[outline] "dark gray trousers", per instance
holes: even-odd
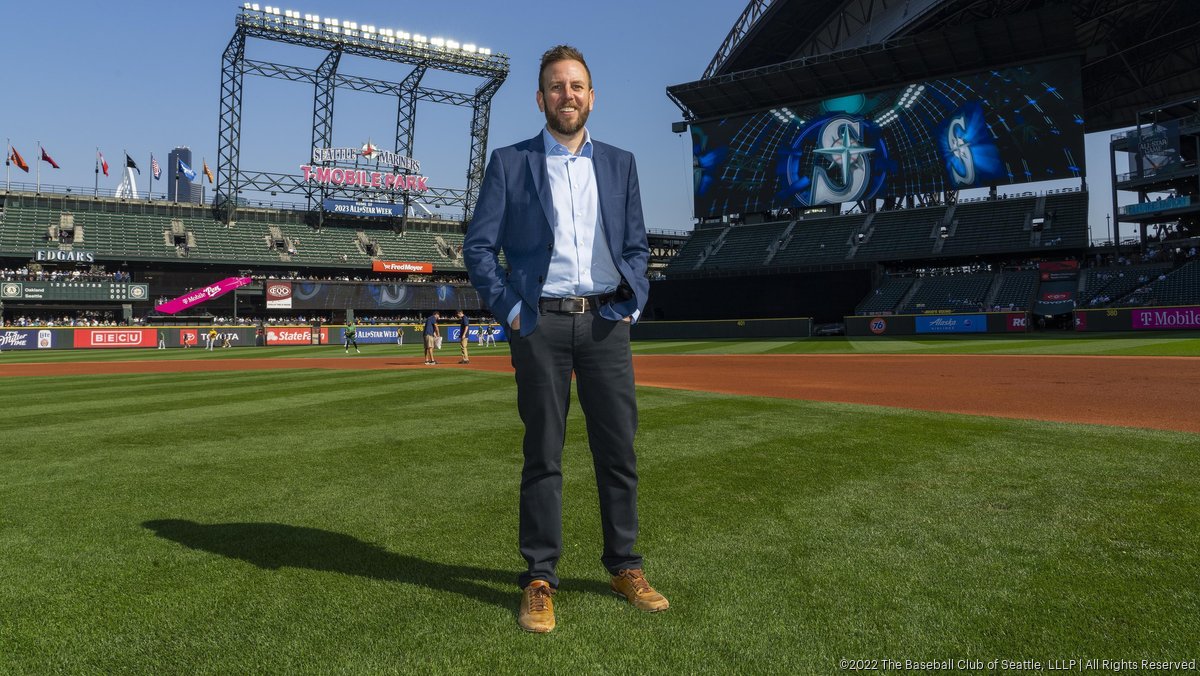
[[[535,332],[522,338],[513,331],[510,346],[517,384],[519,413],[525,426],[519,520],[519,549],[529,568],[518,579],[523,588],[536,579],[544,579],[557,588],[556,566],[562,550],[562,455],[570,397],[571,375],[575,374],[580,406],[584,412],[597,483],[604,544],[601,562],[613,575],[621,569],[642,567],[641,556],[632,552],[638,529],[637,506],[637,471],[633,442],[638,421],[628,323],[608,321],[593,310],[582,314],[541,313]]]

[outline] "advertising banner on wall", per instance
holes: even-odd
[[[1044,281],[1042,282],[1033,310],[1036,314],[1049,316],[1070,313],[1075,307],[1075,299],[1077,288],[1077,282],[1072,280]]]
[[[1157,329],[1200,329],[1200,307],[1178,307],[1174,308],[1136,310],[1132,310],[1132,327],[1136,330]]]
[[[313,328],[306,326],[295,326],[291,327],[265,327],[267,345],[313,345]],[[318,330],[319,340],[322,345],[329,344],[329,328],[323,327]]]
[[[485,331],[490,332],[497,342],[501,342],[507,339],[505,329],[499,325],[477,326],[472,325],[468,329],[468,342],[479,343]],[[446,341],[452,343],[458,343],[461,339],[461,328],[457,325],[452,325],[446,328]]]
[[[55,332],[49,329],[38,329],[10,329],[0,330],[0,350],[51,349],[62,346],[55,343]]]
[[[1005,316],[1005,324],[1008,332],[1023,332],[1028,331],[1029,320],[1027,314],[1023,313],[1010,313]]]
[[[268,309],[291,309],[293,289],[291,282],[281,281],[268,281],[264,287],[264,291],[266,299],[266,305]]]
[[[376,260],[372,262],[372,270],[376,272],[381,272],[400,273],[404,274],[411,273],[423,273],[427,274],[433,272],[433,267],[431,263],[421,262],[381,261]]]
[[[469,285],[421,283],[375,283],[284,281],[268,280],[266,284],[268,308],[282,307],[309,310],[398,310],[461,309],[469,312],[481,309],[478,293]],[[285,298],[276,298],[274,288],[283,294],[283,284],[288,285],[290,295]],[[272,306],[272,299],[276,299],[281,304]]]
[[[158,332],[154,329],[136,328],[116,328],[94,329],[84,328],[75,330],[74,348],[148,348],[157,347]]]
[[[987,332],[987,320],[985,314],[973,314],[971,315],[953,315],[919,316],[915,317],[917,333],[982,333]]]
[[[394,325],[390,326],[372,325],[368,326],[358,325],[356,329],[356,341],[360,344],[378,344],[397,343],[399,327]],[[339,344],[344,343],[346,329],[342,327],[335,330],[335,336]],[[415,336],[420,332],[420,327],[408,326],[404,328],[406,336]]]

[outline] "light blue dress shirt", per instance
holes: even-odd
[[[593,145],[588,131],[584,128],[584,141],[576,155],[560,143],[544,127],[542,134],[545,147],[549,187],[552,194],[554,246],[542,295],[548,297],[589,296],[615,291],[620,283],[621,276],[613,261],[601,220],[593,160]],[[519,302],[509,313],[508,321],[510,325],[522,308]]]

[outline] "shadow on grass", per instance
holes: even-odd
[[[161,537],[194,549],[248,562],[260,568],[272,570],[287,567],[334,572],[393,582],[405,583],[460,595],[516,611],[519,600],[515,572],[440,563],[395,553],[345,534],[312,528],[272,523],[242,523],[202,524],[186,520],[148,520],[141,525]],[[598,580],[562,579],[560,585],[572,591],[609,595],[609,586]],[[512,585],[509,590],[495,589],[496,584]]]

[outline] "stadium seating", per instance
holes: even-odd
[[[708,227],[695,230],[668,265],[666,269],[667,274],[692,271],[696,266],[708,253],[709,246],[728,228],[712,227]]]
[[[917,282],[917,288],[908,302],[900,311],[905,314],[917,314],[936,311],[979,311],[984,308],[987,295],[994,279],[994,274],[963,274],[959,275],[933,276],[920,278]]]
[[[946,256],[983,254],[1027,250],[1031,249],[1031,233],[1026,227],[1026,218],[1034,209],[1036,199],[1029,197],[983,201],[959,204],[955,206],[948,237],[942,246],[941,253]]]
[[[856,308],[856,315],[866,315],[880,313],[890,313],[894,312],[906,293],[912,288],[915,278],[911,277],[903,277],[901,278],[889,278],[862,301]]]
[[[997,199],[966,201],[957,204],[804,218],[794,221],[698,228],[667,267],[667,272],[699,274],[762,268],[800,267],[820,265],[947,259],[1009,253],[1040,253],[1045,250],[1083,249],[1088,243],[1087,193],[1077,190]],[[1036,228],[1031,220],[1036,216],[1045,218],[1044,225]]]
[[[788,226],[789,220],[769,223],[749,225],[740,225],[729,228],[721,247],[704,261],[704,266],[707,270],[761,267],[768,254],[769,247],[777,241]]]
[[[1200,297],[1200,261],[1192,261],[1169,273],[1158,273],[1165,278],[1154,277],[1147,283],[1139,287],[1121,301],[1111,305],[1129,307],[1152,306],[1195,305]]]
[[[1028,310],[1032,308],[1039,281],[1039,272],[1034,270],[1024,270],[1022,271],[1007,271],[999,273],[999,279],[1000,285],[994,298],[989,300],[986,304],[987,309],[1016,310]]]
[[[1067,248],[1082,248],[1088,246],[1088,193],[1079,191],[1051,194],[1045,196],[1045,213],[1049,216],[1047,228],[1042,232],[1041,243],[1042,247]]]
[[[1118,307],[1118,301],[1136,289],[1156,280],[1159,276],[1170,270],[1170,264],[1148,264],[1144,265],[1088,268],[1084,274],[1079,296],[1079,307]],[[1092,299],[1099,299],[1094,304]]]
[[[197,263],[230,262],[264,265],[287,263],[363,269],[374,259],[431,262],[436,270],[465,270],[461,255],[463,233],[427,232],[421,222],[411,222],[408,231],[400,232],[376,225],[365,230],[341,224],[317,230],[305,224],[297,213],[244,209],[239,220],[231,227],[211,217],[207,207],[85,198],[45,198],[8,195],[0,222],[0,254],[27,257],[31,250],[59,244],[47,235],[64,218],[73,219],[77,233],[85,233],[85,240],[75,244],[103,256],[134,260],[184,260]]]
[[[865,240],[856,250],[853,260],[868,261],[928,257],[933,251],[937,240],[931,235],[943,221],[947,208],[943,206],[880,212],[875,214],[867,231]]]
[[[791,232],[771,261],[771,266],[804,265],[844,262],[850,251],[852,235],[861,227],[866,218],[864,214],[852,214],[841,216],[797,220]]]

